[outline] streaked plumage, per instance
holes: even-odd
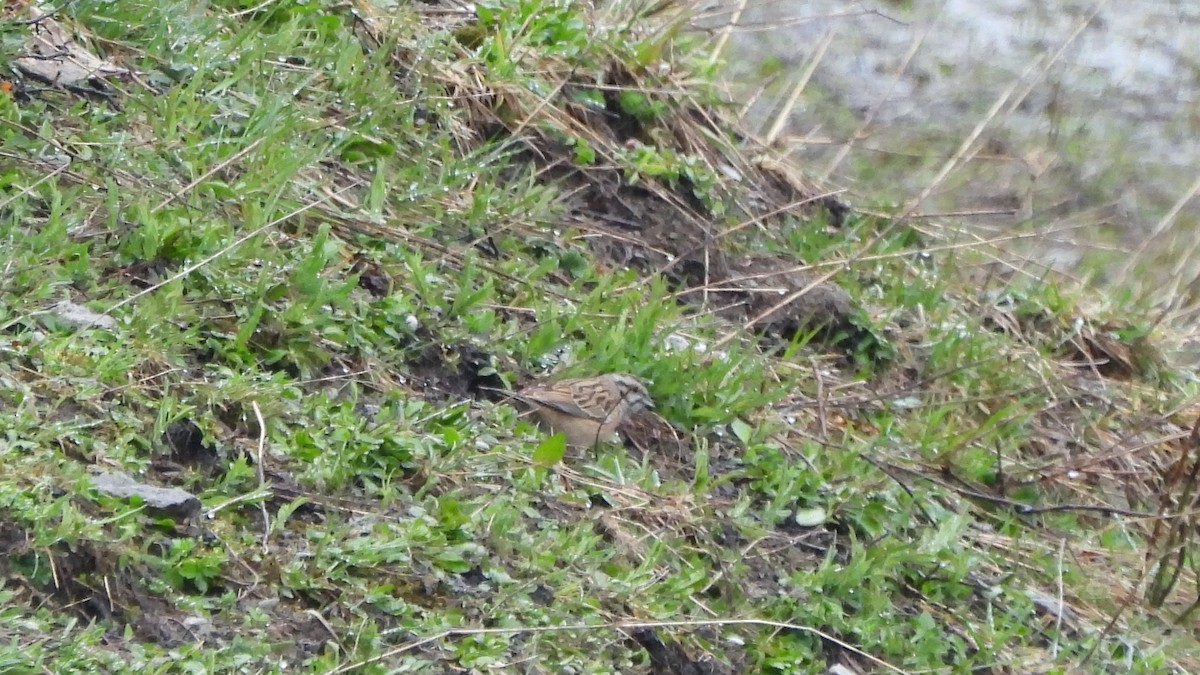
[[[528,404],[543,425],[555,432],[563,433],[569,446],[580,448],[591,448],[610,437],[629,417],[648,408],[653,408],[653,403],[643,383],[636,377],[623,373],[613,373],[592,377],[568,379],[527,388],[515,393],[514,397]]]

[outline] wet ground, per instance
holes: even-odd
[[[920,193],[981,121],[988,120],[970,152],[920,207],[921,212],[988,211],[964,219],[979,233],[1001,236],[1053,230],[1035,246],[1016,246],[1063,270],[1090,269],[1101,282],[1137,285],[1140,276],[1121,274],[1132,253],[1178,281],[1172,290],[1185,292],[1198,262],[1200,199],[1193,199],[1168,221],[1163,218],[1197,186],[1200,160],[1200,3],[1167,1],[1107,3],[1027,0],[964,0],[856,3],[818,0],[803,3],[751,1],[740,16],[724,55],[738,98],[750,102],[747,119],[765,136],[815,59],[816,65],[777,140],[814,173],[850,190],[858,206],[881,200],[901,203]],[[709,26],[728,23],[737,7],[727,4],[708,19]]]

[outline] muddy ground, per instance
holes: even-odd
[[[1075,270],[1088,258],[1099,261],[1098,279],[1121,283],[1128,281],[1113,271],[1117,261],[1152,237],[1151,251],[1167,249],[1172,272],[1194,277],[1197,257],[1191,242],[1200,212],[1200,201],[1192,199],[1168,226],[1159,222],[1192,187],[1200,166],[1200,4],[1172,2],[1131,3],[964,0],[860,3],[825,0],[803,3],[753,1],[736,17],[736,2],[714,10],[706,21],[713,27],[738,19],[725,56],[734,90],[750,104],[748,120],[765,133],[813,58],[820,60],[799,102],[788,115],[782,144],[808,165],[859,196],[883,194],[900,203],[924,189],[945,160],[1015,82],[1017,86],[980,137],[972,159],[935,192],[921,209],[927,212],[1000,211],[968,218],[967,223],[996,232],[1060,231],[1037,247],[1038,257],[1064,270]],[[857,133],[848,156],[835,164],[835,158]]]

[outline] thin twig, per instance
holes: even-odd
[[[742,14],[748,4],[748,0],[740,0],[733,9],[730,19],[718,37],[709,58],[709,64],[713,65],[717,64],[733,30],[739,26]]]
[[[70,162],[64,162],[56,168],[28,186],[19,190],[8,198],[0,202],[0,210],[2,210],[12,202],[30,193],[39,185],[55,177],[67,169],[71,166]]]
[[[1061,632],[1062,620],[1066,610],[1064,596],[1063,565],[1066,543],[1066,537],[1060,539],[1060,543],[1057,561],[1056,573],[1057,591],[1057,604],[1056,608],[1055,633],[1052,641],[1051,650],[1051,656],[1057,659],[1059,652],[1059,639]]]
[[[209,256],[187,267],[166,279],[112,305],[106,313],[111,314],[116,310],[171,283],[189,275],[198,269],[229,253],[247,241],[271,228],[321,204],[346,191],[358,186],[362,181],[356,181],[336,192],[325,196],[318,200],[306,204],[287,214],[265,224],[244,235],[228,245]]]
[[[668,621],[654,622],[620,622],[597,624],[580,624],[557,626],[534,626],[495,628],[469,628],[449,629],[403,645],[362,661],[343,665],[327,671],[327,675],[335,675],[356,670],[447,637],[455,637],[496,634],[531,634],[576,631],[616,630],[647,628],[669,628],[741,625],[761,626],[798,631],[814,635],[854,653],[891,672],[903,674],[907,672],[821,630],[802,625],[759,619],[723,619],[719,620]]]
[[[1108,506],[1080,504],[1063,504],[1040,507],[1034,507],[1010,499],[989,494],[950,484],[914,469],[887,462],[886,466],[909,473],[944,488],[970,498],[1010,507],[1019,515],[1027,516],[1055,512],[1091,512],[1135,518],[1154,519],[1181,516],[1185,514],[1164,515],[1137,511]]]
[[[260,493],[270,493],[266,482],[264,465],[266,433],[266,424],[257,401],[251,401],[251,405],[256,417],[259,429],[256,464],[256,471],[259,482],[258,488]],[[261,500],[259,504],[263,522],[263,535],[262,546],[264,554],[269,554],[268,540],[270,535],[271,523],[265,500]]]
[[[940,186],[953,170],[959,166],[964,158],[971,150],[982,133],[1011,98],[1012,105],[1006,113],[1010,112],[1029,94],[1038,78],[1033,81],[1018,97],[1012,98],[1019,85],[1037,69],[1041,60],[1040,56],[1031,61],[1029,65],[994,102],[992,106],[975,127],[963,140],[958,149],[916,199],[912,200],[897,219],[897,223],[903,222]],[[1089,15],[1080,21],[1072,32],[1060,45],[1057,51],[1040,65],[1043,74],[1052,66],[1099,13],[1107,1],[1097,3]]]
[[[151,209],[151,213],[156,213],[180,197],[188,193],[199,184],[214,174],[240,159],[258,147],[266,138],[259,138],[252,143],[215,165],[178,191],[170,195],[157,205]]]
[[[765,145],[771,146],[786,124],[791,112],[832,42],[835,34],[833,30],[829,30],[825,34],[815,51],[806,69],[801,75],[793,88],[790,96],[780,110],[773,124],[765,136]]]
[[[901,76],[907,71],[909,66],[937,22],[932,21],[927,23],[921,34],[914,39],[908,51],[902,59],[894,74],[886,91],[882,94],[854,132],[851,138],[842,145],[821,176],[821,180],[826,181],[830,178],[858,140],[865,137],[867,131],[873,123],[878,113],[888,101],[892,93],[900,81]]]

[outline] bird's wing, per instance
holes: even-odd
[[[526,390],[515,394],[518,399],[532,405],[540,405],[573,416],[600,421],[606,420],[612,412],[600,406],[592,406],[584,407],[574,398],[560,389],[551,387]]]

